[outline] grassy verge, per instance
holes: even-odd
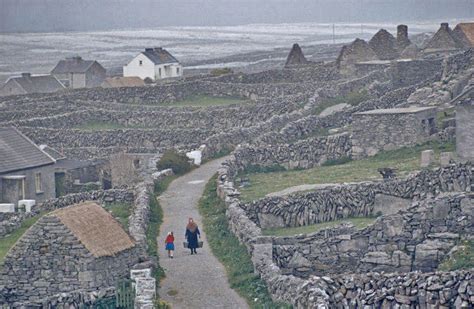
[[[3,262],[6,255],[10,249],[24,233],[44,215],[45,214],[41,214],[27,219],[22,222],[20,228],[19,228],[9,235],[3,238],[0,238],[0,267]]]
[[[111,212],[112,216],[123,226],[125,230],[128,230],[128,223],[129,225],[128,219],[131,213],[131,205],[130,203],[118,202],[114,202],[116,203],[112,203],[106,204],[104,208],[110,212]]]
[[[460,250],[453,254],[453,256],[448,259],[441,264],[440,263],[439,269],[445,271],[451,271],[461,269],[470,269],[474,268],[474,240],[469,240],[461,243],[462,248]]]
[[[148,255],[155,258],[157,262],[157,266],[154,271],[153,275],[156,280],[157,284],[157,291],[161,280],[165,277],[165,273],[163,268],[159,264],[159,258],[157,244],[157,237],[159,236],[160,226],[163,221],[163,212],[162,208],[157,199],[157,197],[165,191],[169,185],[177,176],[170,176],[165,178],[159,182],[155,182],[154,188],[154,192],[150,194],[149,199],[150,197],[150,221],[147,228],[146,235],[147,242],[148,248]],[[166,309],[170,308],[166,303],[159,300],[158,290],[157,292],[158,299],[154,307],[159,308]]]
[[[251,308],[291,308],[290,306],[282,304],[277,304],[272,301],[265,284],[254,272],[252,263],[249,255],[244,245],[240,244],[237,238],[233,235],[229,229],[227,219],[225,215],[225,204],[218,197],[216,193],[216,176],[214,176],[206,186],[205,190],[199,204],[199,210],[203,218],[204,231],[206,232],[210,247],[213,253],[225,267],[231,288],[235,289],[247,302]]]
[[[263,173],[252,173],[253,169],[243,175],[250,179],[250,185],[241,189],[241,198],[245,201],[249,201],[261,198],[267,194],[273,192],[277,192],[290,187],[306,184],[340,183],[347,182],[354,182],[381,179],[381,175],[377,171],[378,168],[389,167],[397,169],[397,175],[401,176],[420,169],[420,159],[421,151],[428,149],[433,149],[438,157],[440,152],[447,151],[454,151],[455,148],[454,143],[445,143],[431,142],[426,144],[413,147],[400,149],[381,153],[373,157],[355,161],[348,161],[342,164],[322,166],[304,170],[297,170]]]
[[[169,106],[202,106],[206,107],[211,106],[222,106],[236,104],[248,104],[249,102],[245,100],[239,98],[227,97],[219,97],[200,95],[196,95],[198,96],[193,96],[180,101],[169,104]]]
[[[353,224],[357,229],[362,229],[372,224],[376,219],[375,217],[359,217],[355,218],[350,218],[328,222],[326,222],[310,225],[298,227],[288,228],[278,228],[266,229],[262,230],[263,235],[280,236],[293,236],[299,234],[307,234],[317,232],[326,228],[334,227],[344,222],[349,222]]]

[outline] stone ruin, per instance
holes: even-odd
[[[348,67],[358,62],[367,61],[378,60],[377,54],[374,51],[369,45],[368,43],[361,39],[355,39],[351,44],[343,46],[337,59],[336,63],[340,69]]]
[[[377,56],[381,60],[390,60],[398,58],[399,54],[397,47],[397,40],[389,32],[384,29],[381,29],[372,37],[368,43]]]
[[[297,66],[306,65],[310,63],[305,57],[300,47],[296,42],[295,44],[293,44],[292,48],[289,54],[288,55],[285,65],[286,68],[291,67]]]
[[[424,47],[424,52],[428,53],[435,52],[451,51],[464,48],[465,47],[461,39],[453,32],[448,23],[442,23],[439,29],[434,35],[427,43]]]

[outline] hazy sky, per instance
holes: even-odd
[[[402,22],[452,19],[467,20],[474,19],[474,0],[0,0],[0,32],[72,31],[146,28],[161,26],[214,26],[260,23],[318,22],[323,23],[353,22],[357,23],[370,22]]]

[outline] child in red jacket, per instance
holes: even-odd
[[[169,258],[173,258],[174,244],[174,237],[173,232],[169,232],[167,236],[165,241],[166,247],[165,247],[168,252],[168,256]]]

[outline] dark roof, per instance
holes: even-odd
[[[62,160],[66,158],[66,156],[57,150],[47,145],[39,145],[39,148],[45,152],[54,159],[57,160]]]
[[[28,73],[23,73],[21,77],[14,77],[9,79],[16,82],[20,87],[24,89],[25,92],[30,93],[50,93],[55,92],[61,90],[65,88],[53,75],[32,76]]]
[[[31,168],[56,163],[53,158],[43,151],[30,140],[16,129],[12,127],[0,128],[0,173],[3,173]]]
[[[67,58],[64,60],[59,61],[57,65],[55,67],[51,72],[53,74],[78,73],[84,73],[88,71],[91,66],[95,63],[100,64],[94,60],[85,60],[80,57],[70,57],[72,58]]]
[[[180,62],[175,58],[166,50],[162,48],[146,48],[144,52],[141,52],[155,64],[175,63]]]

